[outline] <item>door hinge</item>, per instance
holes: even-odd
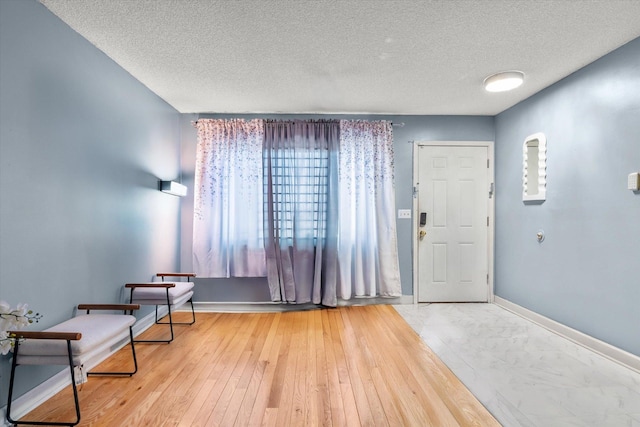
[[[489,284],[489,274],[486,275],[487,284]]]
[[[487,168],[490,168],[490,161],[491,160],[487,159]]]
[[[489,222],[489,217],[487,217],[487,226],[489,226],[490,220]]]

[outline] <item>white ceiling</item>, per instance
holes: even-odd
[[[150,89],[182,113],[351,113],[445,115],[495,115],[640,35],[640,0],[251,0],[40,0],[45,6]],[[483,78],[496,72],[515,69],[525,72],[525,84],[511,93],[489,94],[482,89]]]

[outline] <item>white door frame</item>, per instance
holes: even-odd
[[[494,145],[494,141],[413,141],[413,204],[412,209],[413,213],[412,230],[412,264],[413,286],[413,300],[414,304],[418,304],[418,238],[419,226],[418,199],[417,201],[419,183],[418,182],[419,161],[418,150],[420,146],[444,146],[487,147],[489,166],[489,187],[486,192],[491,192],[488,209],[489,220],[488,241],[488,290],[487,301],[493,303],[494,301],[494,244],[495,196]]]

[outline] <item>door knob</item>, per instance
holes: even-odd
[[[427,234],[425,230],[420,230],[419,235],[419,239],[422,240],[426,235]]]

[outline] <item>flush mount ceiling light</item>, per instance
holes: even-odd
[[[484,81],[484,87],[487,92],[501,92],[514,89],[520,86],[524,80],[524,73],[517,71],[508,71],[494,74],[488,77]]]

